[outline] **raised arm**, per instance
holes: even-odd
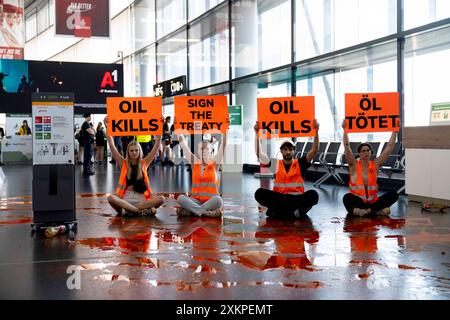
[[[306,156],[306,160],[310,163],[314,157],[317,153],[319,148],[319,134],[318,136],[319,130],[319,125],[316,119],[314,119],[313,126],[314,130],[315,128],[315,133],[313,145],[311,149],[307,154]]]
[[[393,149],[395,145],[397,134],[397,132],[392,132],[391,136],[388,142],[386,147],[380,155],[380,156],[375,159],[374,161],[378,169],[386,160],[387,160],[393,150]]]
[[[267,154],[262,151],[261,142],[258,136],[259,128],[259,122],[256,122],[254,127],[255,133],[255,150],[258,161],[262,164],[266,165],[270,163],[270,159]]]
[[[227,138],[228,130],[224,133],[226,134],[222,134],[222,140],[219,147],[218,151],[214,159],[215,164],[220,164],[223,160],[224,155],[226,150]],[[230,123],[230,121],[228,117],[227,120],[228,126]]]
[[[347,162],[350,167],[353,167],[356,161],[353,152],[350,147],[349,142],[348,134],[345,132],[346,124],[346,120],[344,119],[342,123],[342,127],[344,131],[343,133],[343,137],[344,151],[345,157]]]
[[[178,138],[180,145],[183,151],[183,153],[186,157],[187,160],[189,164],[193,165],[194,163],[198,162],[197,159],[188,146],[184,137],[184,135],[180,134]]]
[[[152,162],[156,156],[156,154],[157,154],[161,144],[161,136],[157,136],[156,139],[155,143],[152,149],[144,159],[145,162],[148,167]],[[164,123],[164,119],[162,116],[161,121],[161,127]]]
[[[113,137],[108,135],[108,120],[105,116],[104,123],[106,131],[106,135],[108,144],[111,151],[111,154],[115,161],[116,161],[117,165],[121,166],[124,159],[120,153],[118,151],[115,146],[114,142]]]

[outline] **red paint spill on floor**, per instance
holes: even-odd
[[[76,241],[79,244],[88,246],[92,248],[96,248],[107,251],[113,250],[117,248],[121,249],[121,253],[126,254],[130,252],[148,252],[150,243],[150,233],[141,233],[143,234],[138,234],[125,238],[115,238],[111,237],[95,238],[90,238]]]
[[[0,215],[0,225],[12,225],[17,224],[32,223],[33,221],[33,217],[29,216],[6,215],[5,215]]]
[[[103,193],[98,193],[100,194],[80,194],[79,196],[82,198],[97,198],[106,197],[107,194]]]
[[[398,264],[398,267],[399,269],[412,270],[418,269],[424,271],[431,271],[430,269],[426,269],[417,267],[407,266],[409,265]]]

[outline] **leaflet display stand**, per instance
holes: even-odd
[[[32,187],[33,231],[39,231],[48,227],[65,225],[68,231],[75,230],[77,226],[75,207],[74,141],[73,137],[74,117],[74,93],[32,93],[33,151],[33,170]]]

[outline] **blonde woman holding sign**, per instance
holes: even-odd
[[[361,143],[357,149],[359,156],[357,160],[349,146],[349,140],[348,135],[345,131],[346,127],[346,120],[344,119],[342,123],[345,155],[349,168],[350,179],[349,180],[350,193],[346,194],[343,199],[344,205],[349,213],[358,216],[363,216],[371,214],[386,215],[390,214],[390,206],[398,200],[398,194],[395,192],[388,192],[378,197],[377,173],[379,168],[387,160],[393,149],[395,144],[397,133],[393,131],[387,145],[380,156],[371,161],[372,153],[372,146],[368,143]]]
[[[319,125],[316,118],[313,123],[315,133],[313,146],[306,156],[294,160],[295,147],[293,143],[288,140],[282,143],[280,149],[283,159],[277,160],[274,186],[273,190],[259,188],[255,193],[255,198],[258,203],[268,208],[265,214],[269,217],[289,219],[306,217],[306,213],[315,205],[318,203],[319,196],[315,190],[309,190],[305,192],[304,185],[304,177],[307,170],[311,165],[311,161],[317,153],[319,144],[319,138],[318,133],[319,129]],[[269,166],[271,161],[267,154],[262,151],[261,144],[258,134],[260,127],[257,121],[254,127],[256,137],[255,140],[256,154],[261,164]]]
[[[220,183],[219,172],[219,165],[221,164],[226,149],[227,135],[223,134],[217,154],[213,157],[213,144],[208,140],[204,140],[198,144],[198,154],[194,155],[189,148],[183,135],[179,135],[179,142],[187,161],[192,166],[192,188],[190,196],[182,195],[178,197],[178,201],[181,207],[177,209],[177,214],[184,216],[189,215],[211,217],[221,217],[223,213],[223,201],[218,191]]]
[[[116,190],[116,194],[109,195],[107,199],[110,205],[117,211],[119,215],[125,214],[138,215],[149,215],[154,216],[157,211],[156,209],[164,203],[164,197],[160,196],[152,197],[152,192],[150,186],[150,182],[147,173],[147,169],[154,159],[159,149],[161,141],[161,135],[156,138],[155,144],[149,154],[144,158],[142,149],[139,143],[135,141],[130,142],[127,147],[125,154],[125,158],[119,153],[115,146],[113,138],[107,134],[107,140],[113,158],[121,169],[118,185]],[[108,120],[105,118],[104,122],[106,129]],[[162,118],[161,125],[164,122]]]

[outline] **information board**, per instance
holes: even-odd
[[[74,94],[33,93],[32,99],[33,141],[33,165],[52,164],[74,164]]]

